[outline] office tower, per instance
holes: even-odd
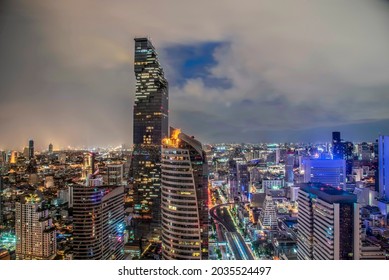
[[[134,180],[134,219],[138,225],[149,225],[145,227],[137,227],[135,234],[138,237],[145,237],[150,235],[154,237],[161,235],[159,232],[161,224],[161,206],[160,173],[161,143],[162,139],[168,136],[168,83],[164,76],[163,70],[158,60],[157,52],[151,42],[148,38],[135,38],[135,54],[134,69],[136,81],[136,89],[133,116],[134,121],[133,126],[133,142],[134,146],[132,162],[132,176]]]
[[[124,190],[123,186],[104,186],[102,177],[90,175],[87,181],[88,185],[77,185],[73,187],[73,255],[75,260],[99,260],[124,259]]]
[[[247,199],[249,195],[249,187],[250,175],[249,173],[247,164],[239,163],[237,166],[237,175],[239,190],[243,196],[241,196],[245,199]]]
[[[229,192],[229,199],[230,201],[234,201],[235,198],[239,197],[239,193],[237,172],[237,163],[235,160],[231,159],[228,162],[229,172],[228,176]]]
[[[263,208],[260,214],[259,220],[262,227],[267,230],[276,230],[278,227],[278,223],[277,219],[276,208],[273,200],[271,196],[267,195],[266,195]]]
[[[34,142],[33,140],[29,140],[29,159],[33,159],[34,157]]]
[[[53,144],[50,143],[48,149],[48,151],[50,154],[53,153]]]
[[[10,162],[10,164],[16,164],[17,159],[18,155],[18,152],[16,151],[11,151]]]
[[[298,258],[302,260],[336,260],[359,259],[360,255],[361,239],[361,232],[360,209],[358,204],[356,195],[318,183],[306,184],[300,188],[298,196],[299,213],[298,214],[298,237],[297,241],[298,251]]]
[[[16,242],[16,259],[53,259],[56,255],[56,232],[48,209],[39,196],[34,194],[34,195],[25,196],[21,198],[21,201],[16,203],[15,220]]]
[[[95,171],[95,155],[93,152],[89,152],[84,154],[84,159],[82,171],[82,178],[86,180],[87,179],[89,175],[93,174]]]
[[[172,129],[170,138],[163,139],[162,158],[162,178],[161,182],[162,196],[162,253],[164,259],[176,259],[189,260],[208,259],[208,179],[207,162],[205,153],[200,142],[176,129]]]
[[[379,135],[378,150],[378,165],[379,173],[378,171],[379,185],[379,190],[380,198],[386,201],[389,201],[389,136],[385,136],[381,135],[380,137]]]
[[[119,186],[123,185],[123,177],[124,179],[123,170],[123,164],[108,164],[107,167],[107,184],[110,185],[114,185]]]
[[[337,160],[315,159],[306,159],[304,162],[304,183],[315,182],[321,183],[344,189],[346,188],[346,165],[345,160]]]
[[[345,145],[342,143],[341,138],[340,132],[333,132],[332,135],[332,149],[333,159],[344,159],[345,155],[344,155],[345,153],[344,148],[345,150]]]
[[[340,132],[332,132],[332,143],[333,145],[341,142],[341,136]]]
[[[294,156],[293,152],[289,152],[287,155],[287,157],[285,167],[285,179],[286,185],[290,186],[293,185],[294,181],[294,170],[293,172],[294,164]]]

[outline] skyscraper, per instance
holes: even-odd
[[[260,214],[259,221],[263,229],[272,230],[276,230],[278,227],[278,222],[277,218],[276,207],[272,197],[268,195],[266,195],[264,203],[264,206]]]
[[[124,231],[125,227],[124,222],[124,186],[103,186],[103,177],[89,175],[87,182],[88,185],[78,185],[73,187],[73,249],[74,259],[81,260],[91,259],[96,260],[124,259]]]
[[[53,144],[50,143],[48,148],[48,152],[51,153],[53,153]]]
[[[29,159],[33,159],[34,157],[34,142],[33,140],[29,140]]]
[[[298,198],[299,211],[298,216],[298,237],[297,241],[298,249],[298,258],[302,260],[335,260],[356,259],[360,259],[361,241],[361,231],[360,208],[357,203],[357,196],[353,194],[321,184],[315,183],[302,186],[299,191]]]
[[[56,232],[47,208],[38,195],[30,195],[28,196],[22,197],[21,201],[16,203],[15,221],[16,241],[16,259],[53,259],[56,254]]]
[[[124,169],[123,164],[108,164],[107,167],[107,184],[110,185],[114,185],[119,186],[123,185],[124,171]]]
[[[89,175],[93,174],[95,171],[95,155],[93,152],[89,152],[89,153],[84,154],[84,159],[82,171],[82,179],[86,180],[87,179]]]
[[[168,136],[168,83],[164,76],[163,70],[158,60],[157,52],[151,42],[148,38],[135,38],[135,55],[134,68],[136,80],[136,89],[133,116],[134,121],[133,126],[133,140],[134,148],[133,152],[132,171],[134,182],[134,204],[135,220],[151,225],[144,231],[135,231],[136,237],[145,236],[151,233],[156,229],[160,229],[161,221],[161,205],[160,174],[161,140]]]
[[[176,129],[172,129],[170,138],[164,139],[162,153],[162,237],[163,259],[170,259],[193,260],[200,259],[208,259],[208,181],[207,162],[205,153],[200,142]]]
[[[316,159],[304,159],[304,182],[306,183],[313,182],[326,184],[335,187],[339,187],[345,190],[346,184],[346,165],[345,160],[338,160]]]
[[[285,169],[285,181],[288,186],[292,186],[294,182],[294,172],[293,167],[294,169],[294,156],[293,152],[288,152],[286,160]]]
[[[384,201],[389,201],[389,136],[385,136],[381,135],[380,137],[379,135],[378,150],[378,167],[379,171],[378,175],[379,181],[379,190],[380,198],[386,200]]]

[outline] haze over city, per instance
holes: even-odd
[[[134,102],[135,86],[133,71],[133,37],[149,35],[156,47],[169,84],[170,124],[181,128],[205,142],[255,142],[330,141],[330,131],[341,131],[345,139],[374,141],[378,136],[389,132],[389,83],[387,76],[389,69],[389,38],[387,34],[389,2],[380,0],[364,1],[360,0],[286,1],[202,1],[115,1],[114,5],[89,0],[79,1],[13,1],[0,2],[0,60],[0,93],[1,149],[27,146],[28,139],[34,139],[38,149],[53,143],[55,147],[132,144],[132,107]]]

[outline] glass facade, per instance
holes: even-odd
[[[154,47],[148,38],[135,38],[135,51],[134,68],[136,80],[136,88],[134,109],[133,114],[134,121],[133,142],[134,146],[132,166],[134,182],[134,206],[135,218],[139,220],[152,222],[154,230],[160,228],[161,218],[160,169],[161,145],[162,139],[168,136],[168,83],[164,76],[163,70],[159,63],[157,54]],[[148,233],[142,233],[143,236]]]

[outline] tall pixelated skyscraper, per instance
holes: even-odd
[[[161,225],[161,195],[160,184],[161,170],[160,163],[162,139],[168,136],[168,83],[164,76],[163,70],[158,60],[157,52],[151,42],[148,38],[135,38],[135,51],[134,68],[136,80],[136,89],[133,116],[134,121],[133,126],[133,141],[134,147],[132,165],[132,174],[134,181],[134,218],[141,224],[149,224],[144,230],[136,231],[136,237],[146,236],[155,230],[159,230]]]
[[[53,153],[53,144],[50,143],[48,148],[48,152],[51,153]]]
[[[124,219],[124,186],[107,186],[103,184],[103,177],[96,175],[88,175],[87,181],[87,185],[78,185],[73,187],[73,258],[77,260],[106,260],[115,259],[117,260],[124,259],[124,232],[125,228]]]
[[[361,250],[361,230],[360,207],[357,203],[357,196],[347,192],[318,183],[306,184],[300,188],[298,196],[299,213],[298,214],[298,237],[297,241],[298,251],[298,259],[303,260],[336,260],[359,259]]]
[[[49,210],[38,195],[29,195],[21,198],[21,201],[16,203],[15,220],[16,244],[16,258],[21,260],[28,259],[53,259],[56,255],[56,231],[52,219],[49,215]]]
[[[33,140],[29,140],[29,159],[33,159],[34,157],[34,142]]]
[[[200,142],[193,138],[183,133],[178,129],[172,129],[170,138],[163,139],[162,158],[162,181],[161,185],[162,193],[162,253],[164,259],[193,260],[208,259],[208,227],[209,223],[208,212],[208,167],[205,153]]]

